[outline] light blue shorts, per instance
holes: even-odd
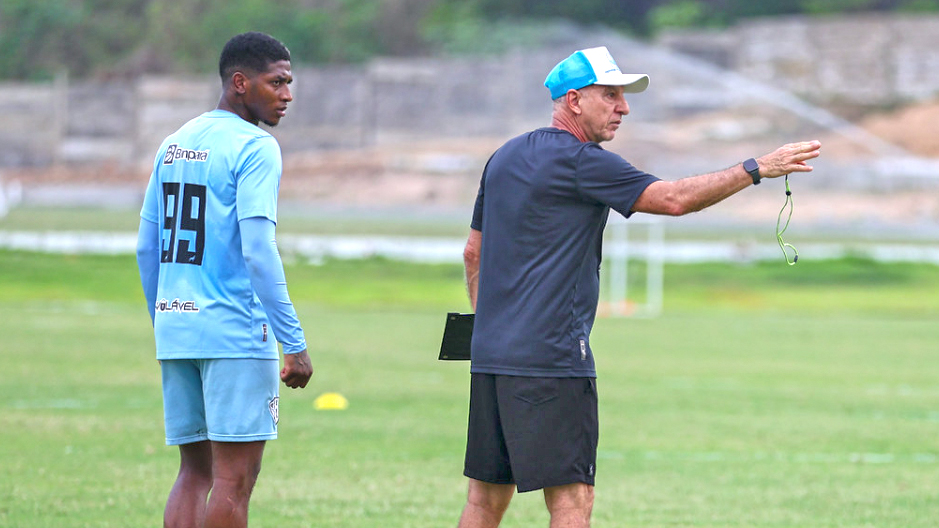
[[[161,360],[166,445],[178,445],[207,440],[226,442],[246,442],[271,440],[277,438],[279,391],[279,361],[275,359],[183,359],[181,360]]]

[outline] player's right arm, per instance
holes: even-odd
[[[636,201],[632,208],[632,212],[640,212],[675,216],[679,216],[700,210],[715,204],[753,184],[752,176],[739,164],[724,170],[670,181],[662,180],[649,185]],[[817,140],[784,145],[773,152],[756,159],[762,178],[775,178],[795,172],[810,172],[813,168],[805,162],[819,156],[821,144]]]
[[[161,247],[159,225],[141,217],[138,233],[136,255],[141,282],[152,323],[155,315],[155,304],[157,294]]]

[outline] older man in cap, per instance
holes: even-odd
[[[545,82],[554,102],[551,126],[531,131],[508,141],[492,155],[483,171],[464,257],[469,298],[476,313],[471,352],[471,390],[464,474],[470,479],[467,502],[460,520],[460,528],[498,526],[516,488],[521,492],[542,489],[553,527],[588,527],[593,504],[598,430],[596,374],[590,336],[598,300],[602,234],[611,208],[627,218],[636,212],[678,216],[708,207],[761,180],[813,169],[805,162],[820,155],[818,141],[787,144],[768,154],[713,173],[667,181],[637,169],[621,157],[602,148],[599,143],[611,140],[630,109],[623,94],[643,92],[650,84],[647,74],[623,74],[605,46],[577,51],[553,67]]]

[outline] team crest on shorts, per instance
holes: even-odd
[[[279,421],[279,397],[275,397],[269,401],[269,409],[273,419],[275,425],[277,425]]]

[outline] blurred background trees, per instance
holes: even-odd
[[[771,2],[736,0],[583,0],[575,3],[558,0],[178,0],[171,2],[148,0],[0,0],[0,80],[45,80],[63,71],[76,78],[133,76],[144,73],[211,73],[220,47],[231,35],[251,29],[271,33],[289,45],[297,63],[355,63],[376,56],[410,56],[443,53],[483,53],[501,50],[508,46],[537,44],[543,33],[538,30],[544,23],[568,20],[582,24],[602,24],[630,34],[650,38],[663,29],[686,27],[727,27],[745,18],[797,14],[820,15],[866,12],[912,12],[939,11],[939,0],[778,0]]]

